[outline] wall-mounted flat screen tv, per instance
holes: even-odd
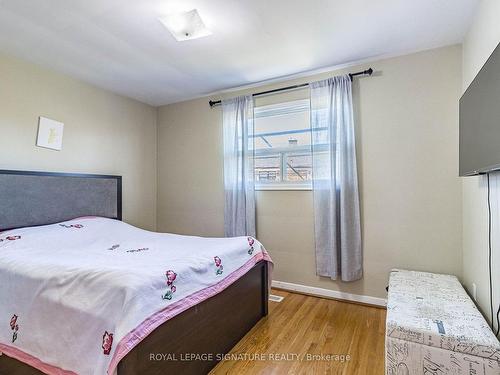
[[[470,176],[500,170],[500,43],[460,99],[459,122],[459,176]]]

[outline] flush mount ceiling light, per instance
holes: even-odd
[[[204,37],[212,34],[211,31],[206,28],[197,10],[195,9],[189,11],[165,16],[159,18],[160,22],[169,30],[177,41],[184,41]]]

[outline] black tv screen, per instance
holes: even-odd
[[[459,125],[459,176],[469,176],[500,170],[500,44],[499,44],[463,95],[460,100]]]

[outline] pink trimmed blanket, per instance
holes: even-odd
[[[92,217],[86,217],[48,226],[24,228],[0,233],[0,352],[26,363],[48,374],[113,374],[120,360],[152,331],[170,318],[222,291],[247,272],[260,260],[271,261],[265,249],[258,241],[251,237],[217,238],[194,237],[145,231],[116,220]]]

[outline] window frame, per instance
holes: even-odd
[[[280,181],[266,182],[255,181],[255,191],[310,191],[313,189],[312,180],[300,181],[283,181],[283,177],[287,172],[288,166],[286,162],[288,154],[293,154],[299,152],[309,153],[312,159],[312,145],[307,146],[298,146],[295,150],[291,147],[287,147],[264,149],[254,149],[254,157],[261,155],[279,155],[280,161]],[[262,106],[254,108],[254,119],[261,117],[266,117],[290,114],[301,112],[305,110],[310,111],[310,98],[283,102],[271,105]],[[254,132],[254,139],[259,138],[259,134]],[[254,178],[255,176],[255,166],[254,168]]]

